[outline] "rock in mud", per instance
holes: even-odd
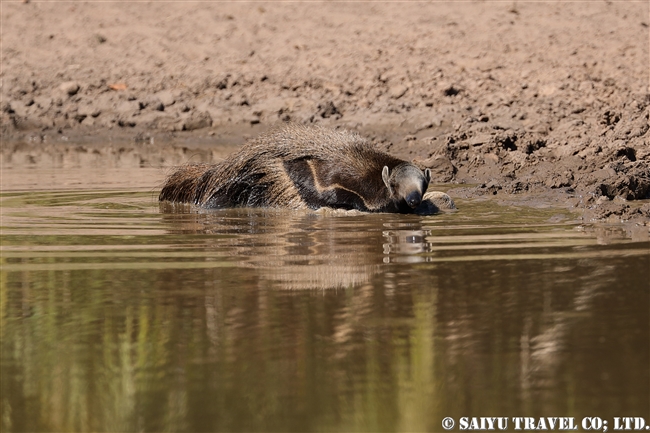
[[[31,130],[39,130],[52,125],[50,125],[41,119],[34,116],[20,117],[22,116],[13,116],[12,120],[14,127],[18,130],[28,131]]]
[[[69,95],[67,96],[71,96],[76,95],[80,88],[79,84],[75,81],[68,81],[70,82],[65,82],[60,85],[59,88],[63,93]]]
[[[149,111],[143,113],[137,117],[138,124],[148,130],[152,130],[159,129],[167,131],[180,131],[184,128],[180,119],[162,111]]]
[[[165,90],[163,91],[157,92],[154,96],[166,107],[173,105],[176,101],[176,99],[172,93],[171,91]]]
[[[392,87],[389,92],[391,98],[394,99],[398,99],[405,95],[409,88],[405,85],[397,85],[393,87]]]
[[[116,112],[124,114],[132,114],[137,112],[140,111],[141,107],[140,103],[137,101],[123,101],[116,106]]]
[[[211,117],[208,112],[193,112],[183,123],[183,130],[190,131],[205,128],[211,126],[213,122]]]
[[[431,172],[432,182],[441,183],[451,182],[457,172],[457,169],[446,155],[436,155],[424,160],[414,162],[422,168],[429,168]]]

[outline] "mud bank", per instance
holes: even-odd
[[[87,141],[127,143],[118,147],[151,157],[158,164],[170,164],[198,149],[237,143],[279,122],[317,123],[354,129],[371,136],[382,149],[432,169],[435,183],[471,183],[454,191],[463,196],[493,195],[525,200],[532,194],[584,211],[583,218],[650,221],[650,195],[648,2],[550,3],[316,3],[164,3],[62,3],[46,2],[3,2],[1,11],[2,29],[1,113],[4,162],[51,151],[53,145]],[[169,153],[167,145],[185,151]]]

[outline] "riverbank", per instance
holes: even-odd
[[[584,218],[650,222],[650,176],[648,2],[558,3],[314,3],[165,3],[164,9],[154,3],[105,3],[3,2],[0,17],[2,21],[2,162],[37,159],[58,146],[97,142],[96,154],[111,153],[101,143],[123,143],[116,147],[151,156],[147,163],[167,166],[205,151],[203,158],[210,159],[279,122],[317,123],[357,130],[371,137],[384,150],[432,169],[434,182],[472,185],[453,190],[463,196],[495,195],[511,201],[529,202],[531,196],[548,199],[582,211]]]

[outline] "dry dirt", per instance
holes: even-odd
[[[275,2],[105,2],[1,1],[1,120],[3,164],[10,163],[15,152],[37,154],[77,143],[119,141],[130,147],[142,146],[156,163],[170,164],[163,147],[181,143],[184,150],[237,142],[283,120],[352,128],[372,137],[382,149],[432,169],[435,183],[464,183],[469,186],[452,190],[459,196],[495,195],[513,201],[530,202],[530,195],[579,210],[584,218],[650,222],[650,154],[649,1],[524,2],[520,1],[422,2]]]

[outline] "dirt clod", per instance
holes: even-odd
[[[62,92],[69,96],[73,96],[74,95],[79,91],[80,87],[78,83],[74,81],[68,81],[70,82],[65,82],[60,85],[59,88]]]

